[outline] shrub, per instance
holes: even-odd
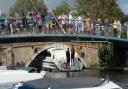
[[[113,46],[107,45],[103,45],[99,47],[98,51],[98,55],[100,63],[101,66],[104,67],[108,67],[112,65],[113,52],[112,47]]]
[[[127,38],[127,30],[122,30],[121,33],[121,38]]]

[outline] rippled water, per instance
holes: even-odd
[[[85,76],[92,77],[105,78],[107,75],[109,79],[120,86],[124,89],[128,89],[128,71],[105,71],[101,70],[103,71],[99,70],[84,70],[86,71],[78,72],[66,72],[68,73],[64,72],[48,72],[46,76],[44,77],[49,78],[60,78],[75,77],[84,77]],[[3,85],[5,86],[0,86],[0,89],[12,89],[10,84],[8,87],[7,85]],[[27,88],[29,87],[25,88],[21,88],[24,89],[33,89],[31,88]]]
[[[46,77],[47,77],[51,78],[49,77],[53,78],[52,77],[56,78],[60,77],[58,78],[62,77],[64,78],[67,77],[82,77],[86,76],[91,77],[106,78],[106,77],[110,79],[112,81],[120,86],[124,89],[128,89],[128,71],[111,71],[97,70],[84,70],[86,71],[78,72],[72,72],[68,73],[58,72],[48,73]]]
[[[14,86],[16,85],[12,84],[3,84],[5,85],[0,85],[0,89],[14,89]]]
[[[87,70],[85,71],[80,73],[79,76],[87,76],[96,77],[105,78],[107,75],[109,79],[120,86],[124,89],[128,89],[128,71],[105,71],[101,70],[103,71],[99,70]]]

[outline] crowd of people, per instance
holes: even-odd
[[[11,34],[18,33],[18,34],[22,32],[26,32],[31,31],[29,32],[35,31],[36,31],[36,30],[41,32],[42,30],[45,18],[44,16],[39,13],[41,12],[33,12],[28,15],[30,16],[27,16],[27,13],[23,13],[22,15],[19,15],[16,11],[15,15],[10,14],[9,16],[4,15],[6,14],[1,14],[0,17],[0,30],[1,34],[5,34],[1,32],[7,32],[5,33]]]
[[[99,18],[96,19],[98,20],[94,20],[88,15],[84,17],[85,16],[79,16],[81,15],[73,16],[71,13],[68,15],[63,14],[58,17],[59,20],[62,27],[66,33],[71,33],[69,34],[78,33],[82,33],[94,35],[111,36],[121,38],[121,34],[123,30],[127,31],[128,32],[128,25],[127,23],[123,24],[122,25],[120,20],[114,20],[114,22],[113,23],[108,20],[109,19],[102,20]],[[126,34],[128,35],[128,33]]]
[[[112,23],[107,19],[106,18],[103,22],[99,17],[97,20],[94,20],[88,15],[84,17],[85,16],[78,15],[72,16],[74,15],[70,12],[68,15],[64,14],[61,15],[56,17],[49,12],[47,15],[41,14],[41,13],[37,11],[38,12],[33,12],[28,15],[25,13],[24,13],[21,15],[19,15],[16,11],[15,15],[11,15],[7,16],[5,14],[1,14],[0,17],[0,33],[3,34],[7,33],[10,34],[18,33],[19,34],[23,32],[31,32],[46,33],[50,33],[55,32],[53,33],[61,32],[69,34],[73,34],[75,33],[79,34],[82,33],[94,35],[101,35],[110,36],[110,34],[115,37],[119,37],[119,39],[121,35],[121,31],[125,28],[122,27],[125,27],[127,31],[128,29],[128,24],[124,25],[121,24],[120,20],[114,20],[114,22]]]

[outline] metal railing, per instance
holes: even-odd
[[[113,37],[122,38],[127,39],[128,37],[128,27],[120,26],[117,25],[118,28],[114,30],[111,23],[106,24],[99,22],[91,22],[93,23],[88,26],[86,24],[85,20],[79,20],[63,19],[56,19],[59,21],[57,21],[54,19],[49,20],[47,19],[41,19],[38,21],[36,21],[32,18],[23,19],[21,18],[17,19],[13,18],[14,19],[0,19],[0,35],[5,35],[22,34],[29,34],[27,33],[34,34],[50,34],[48,33],[59,34],[63,33],[66,34],[77,34],[94,35],[98,36]]]

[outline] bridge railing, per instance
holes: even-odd
[[[33,35],[34,34],[50,34],[48,33],[59,34],[63,33],[66,34],[77,34],[94,35],[99,36],[112,37],[123,38],[127,39],[128,37],[128,26],[126,27],[119,25],[117,25],[117,28],[113,28],[113,24],[109,23],[106,24],[101,22],[95,21],[91,22],[83,20],[67,19],[56,19],[58,20],[57,22],[54,18],[49,20],[47,19],[43,19],[36,21],[34,19],[30,18],[25,18],[27,19],[21,18],[17,19],[13,18],[9,19],[0,19],[0,35],[4,35],[22,34],[27,34],[29,33]]]

